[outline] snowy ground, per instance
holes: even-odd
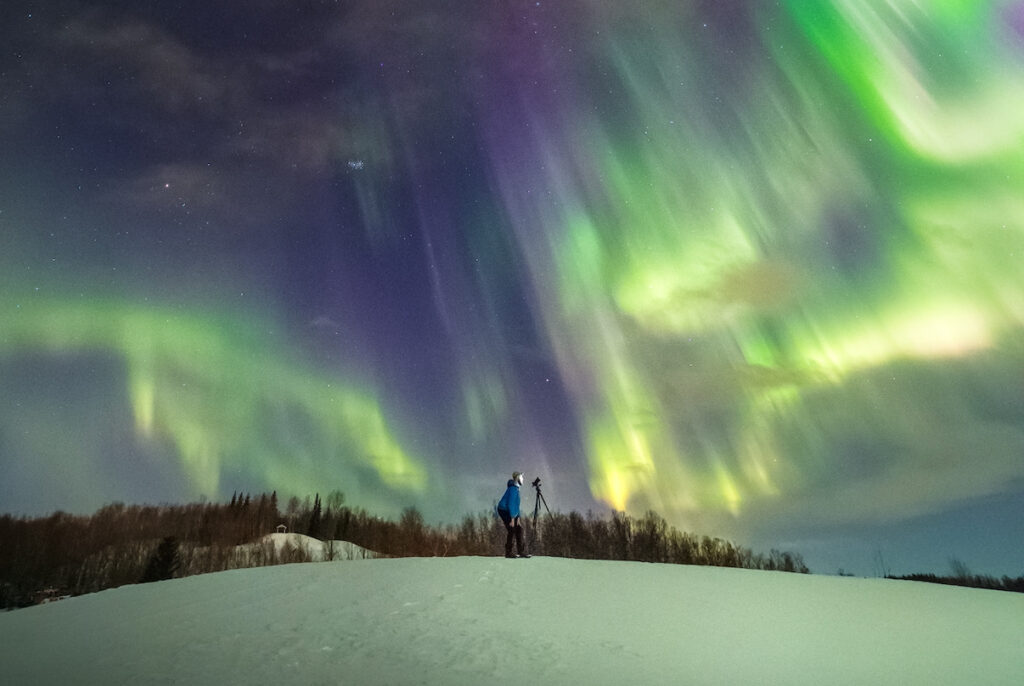
[[[1024,684],[1024,595],[901,582],[636,563],[539,559],[470,558],[374,559],[247,569],[121,588],[0,615],[0,673],[5,684],[510,684]]]

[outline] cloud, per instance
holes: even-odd
[[[801,281],[798,271],[789,263],[779,260],[762,260],[729,270],[721,279],[716,289],[717,298],[724,303],[736,303],[746,305],[761,311],[777,309],[791,302],[794,298]]]
[[[313,177],[326,174],[367,151],[364,132],[355,123],[366,111],[346,105],[339,109],[334,85],[317,75],[326,68],[315,44],[244,50],[203,48],[188,44],[167,29],[129,13],[92,9],[81,11],[55,32],[58,50],[44,57],[41,50],[36,51],[38,81],[48,84],[44,99],[74,116],[72,127],[90,138],[68,141],[85,151],[102,143],[91,130],[116,131],[107,146],[134,146],[133,167],[121,168],[122,177],[107,184],[116,188],[105,196],[133,210],[169,214],[174,204],[207,213],[205,218],[241,226],[256,226],[302,196]],[[19,100],[18,122],[44,103]],[[62,65],[69,60],[77,66],[71,72]]]
[[[755,505],[756,513],[772,512],[772,518],[793,523],[809,519],[823,523],[880,522],[939,511],[960,502],[1012,490],[1024,480],[1024,463],[1020,459],[1020,448],[1024,443],[1024,409],[1002,397],[1001,377],[1022,374],[1021,362],[997,351],[937,365],[922,361],[900,361],[864,372],[838,386],[824,386],[808,393],[802,405],[789,416],[781,418],[776,430],[782,453],[796,465],[794,480],[781,500],[765,500]]]
[[[56,36],[63,49],[86,61],[86,74],[92,77],[92,83],[78,83],[77,87],[100,87],[99,81],[115,73],[120,87],[124,88],[127,80],[127,94],[137,96],[175,116],[211,114],[218,116],[230,115],[252,103],[248,70],[244,65],[210,55],[203,55],[188,47],[167,32],[151,24],[126,16],[112,16],[96,11],[83,13],[68,23]],[[80,77],[84,71],[80,69],[75,72]]]

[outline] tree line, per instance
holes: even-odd
[[[175,574],[180,576],[235,567],[236,546],[253,541],[274,528],[280,518],[275,494],[263,494],[255,498],[249,496],[233,498],[230,504],[197,503],[184,505],[143,506],[114,503],[86,516],[58,512],[39,518],[0,516],[0,607],[20,607],[51,598],[93,592],[142,580],[160,544],[173,545]]]
[[[966,587],[981,589],[1007,591],[1024,593],[1024,576],[1016,578],[1005,576],[998,578],[986,575],[974,574],[967,565],[953,556],[950,560],[951,574],[946,576],[931,574],[913,574],[901,576],[894,576],[890,575],[886,578]]]
[[[538,522],[539,552],[545,555],[586,559],[620,560],[723,567],[803,573],[810,573],[799,554],[775,550],[762,554],[719,538],[682,532],[671,526],[657,512],[649,511],[638,519],[616,510],[608,519],[588,513],[586,517],[577,512],[548,514]]]
[[[986,575],[972,575],[968,577],[954,576],[941,576],[933,574],[909,574],[911,575],[893,576],[886,577],[891,579],[940,584],[980,589],[1006,591],[1024,593],[1024,576],[1014,578],[1007,576],[999,578]]]
[[[397,519],[384,518],[345,504],[344,494],[336,490],[323,498],[291,498],[281,507],[276,493],[234,494],[230,502],[156,506],[109,504],[91,515],[73,515],[62,512],[35,518],[0,515],[0,608],[21,607],[53,598],[92,592],[121,585],[245,567],[309,561],[309,553],[301,547],[277,548],[266,536],[283,524],[287,531],[327,541],[348,541],[381,556],[417,556],[502,555],[505,531],[501,522],[490,512],[466,516],[459,524],[429,525],[416,508],[406,508]],[[798,554],[774,551],[763,555],[724,540],[677,531],[654,511],[637,518],[618,511],[607,517],[556,512],[544,515],[534,528],[527,523],[528,543],[532,554],[587,559],[622,560],[718,566],[808,573],[808,569]]]

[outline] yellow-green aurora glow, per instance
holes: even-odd
[[[202,494],[219,494],[221,472],[246,466],[259,474],[260,483],[279,484],[284,493],[306,493],[326,483],[346,483],[360,467],[372,471],[383,486],[414,494],[425,487],[425,469],[403,451],[389,431],[373,393],[318,376],[288,358],[256,325],[241,318],[178,312],[172,309],[105,301],[77,304],[28,298],[24,307],[16,301],[2,302],[0,354],[12,355],[22,350],[61,355],[111,354],[123,362],[135,431],[142,440],[170,441],[191,483]]]
[[[513,468],[546,476],[560,507],[658,511],[679,527],[774,542],[799,530],[898,522],[1024,491],[1024,2],[818,0],[637,2],[402,3],[395,0],[245,14],[213,7],[171,16],[153,8],[96,13],[70,0],[60,17],[25,13],[23,30],[12,34],[0,119],[7,153],[0,193],[0,371],[93,354],[112,358],[127,408],[132,451],[171,456],[191,492],[221,497],[238,487],[301,493],[341,487],[354,501],[397,509],[414,503],[441,520],[486,508]],[[60,462],[67,441],[17,438],[18,412],[42,422],[39,398],[28,412],[12,395],[0,409],[0,465]],[[46,479],[25,476],[3,496]],[[80,471],[101,461],[83,447]]]

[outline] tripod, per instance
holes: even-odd
[[[540,504],[542,503],[550,516],[551,512],[541,490],[541,482],[539,476],[532,484],[534,487],[536,492],[535,505],[533,512],[532,521],[533,535],[536,539],[536,527]]]

